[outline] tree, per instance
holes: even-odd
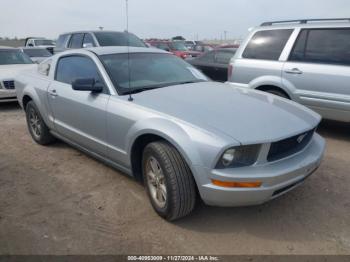
[[[182,41],[186,40],[183,36],[176,36],[171,39],[173,40],[184,40]]]

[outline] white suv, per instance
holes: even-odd
[[[325,118],[339,121],[350,122],[350,19],[314,19],[312,20],[301,20],[270,22],[264,23],[259,27],[253,29],[230,63],[228,81],[241,86],[264,91],[288,98],[309,107],[318,112]]]

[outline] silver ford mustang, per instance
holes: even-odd
[[[17,78],[16,87],[18,99],[25,110],[30,134],[37,143],[46,145],[58,138],[134,177],[144,183],[153,207],[159,215],[169,220],[177,219],[191,213],[199,196],[206,204],[220,206],[236,206],[260,204],[277,197],[301,184],[320,164],[326,143],[315,131],[320,121],[320,116],[307,108],[279,97],[261,92],[233,87],[229,85],[209,81],[202,73],[184,61],[164,51],[149,48],[103,47],[68,51],[52,57],[40,64],[38,70],[25,73]]]

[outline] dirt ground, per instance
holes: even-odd
[[[324,121],[318,131],[327,139],[327,148],[324,160],[319,170],[301,186],[280,198],[260,206],[241,208],[222,208],[210,207],[200,204],[191,216],[174,223],[169,223],[158,217],[151,207],[142,186],[130,178],[60,142],[48,147],[39,146],[33,142],[27,131],[24,115],[16,103],[0,106],[0,254],[251,254],[350,254],[350,125]]]

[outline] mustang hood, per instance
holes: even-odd
[[[134,95],[134,103],[160,112],[187,122],[198,127],[218,134],[223,133],[244,144],[249,144],[271,142],[276,141],[299,134],[312,129],[317,126],[321,119],[319,115],[303,106],[267,93],[235,87],[231,85],[212,82],[202,82],[200,83],[179,85],[166,87],[142,92]]]

